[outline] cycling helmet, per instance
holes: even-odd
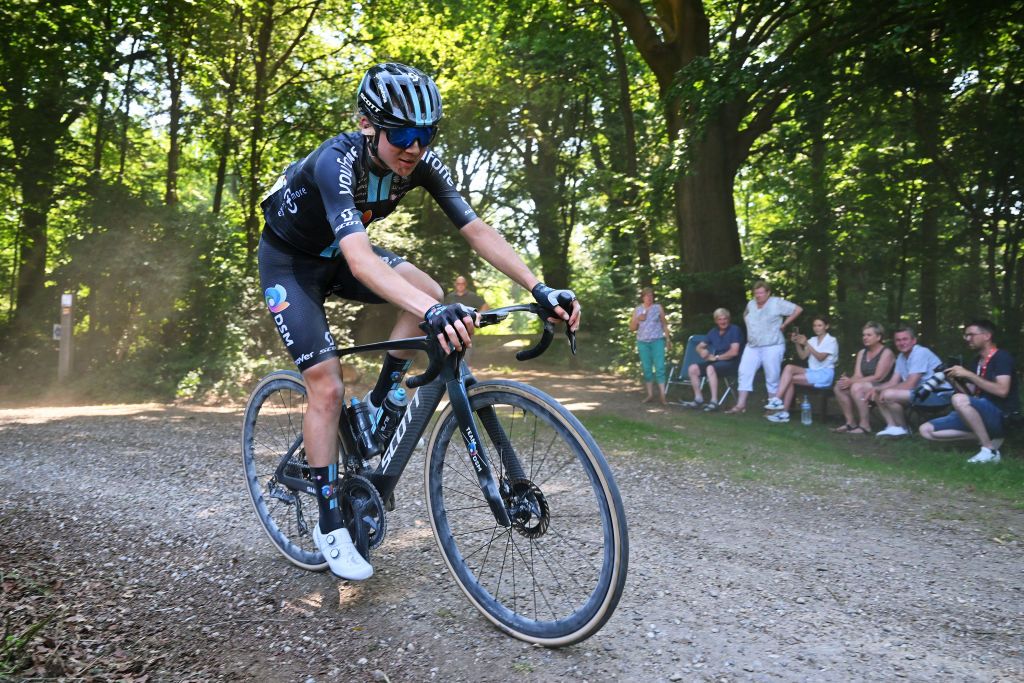
[[[418,69],[401,64],[388,62],[371,67],[362,80],[358,90],[357,101],[359,111],[367,117],[371,123],[380,128],[397,128],[411,126],[435,126],[442,116],[441,98],[436,86],[430,77]]]

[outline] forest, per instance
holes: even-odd
[[[675,337],[711,327],[710,311],[726,305],[738,319],[753,279],[763,278],[808,312],[828,312],[845,351],[858,349],[862,323],[913,324],[926,344],[946,355],[963,351],[960,328],[970,318],[991,318],[999,328],[998,343],[1019,354],[1024,313],[1022,144],[1024,140],[1024,3],[989,0],[447,0],[48,0],[16,0],[0,5],[0,353],[7,387],[39,388],[56,380],[56,343],[51,339],[64,292],[74,295],[74,381],[101,395],[189,396],[235,392],[253,374],[288,363],[266,314],[254,256],[262,225],[259,200],[284,168],[336,133],[356,129],[355,89],[366,68],[383,60],[411,64],[433,76],[443,94],[444,116],[435,146],[477,212],[514,244],[548,285],[573,287],[585,307],[584,342],[606,368],[624,365],[632,352],[625,320],[641,286],[653,285],[668,309]],[[460,272],[495,303],[528,297],[475,257],[430,197],[417,190],[386,222],[370,226],[370,239],[408,258],[447,287]],[[328,306],[338,340],[363,340],[386,332],[379,309],[337,301]]]

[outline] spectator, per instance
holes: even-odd
[[[743,338],[740,328],[731,322],[731,314],[726,308],[717,308],[713,314],[715,325],[697,346],[697,352],[701,360],[691,364],[687,370],[694,393],[694,400],[682,404],[687,407],[702,408],[706,413],[719,409],[718,399],[719,375],[727,376],[735,373],[738,368]],[[707,377],[710,393],[710,399],[705,406],[699,381],[702,375]]]
[[[923,424],[920,429],[921,437],[933,441],[967,439],[977,439],[981,449],[967,462],[974,463],[998,463],[1001,459],[999,448],[1003,442],[1004,428],[1004,417],[1020,410],[1018,381],[1013,357],[1006,351],[997,348],[994,339],[994,326],[988,319],[970,322],[964,329],[964,338],[970,348],[979,353],[975,372],[958,365],[945,369],[945,376],[966,384],[966,393],[956,393],[952,399],[953,412]]]
[[[904,326],[894,332],[894,344],[898,353],[895,363],[895,372],[889,380],[876,388],[868,395],[868,400],[874,400],[886,424],[885,428],[876,433],[876,437],[896,437],[908,435],[904,411],[904,407],[912,404],[926,406],[941,406],[949,404],[952,387],[947,383],[942,384],[939,391],[934,392],[922,400],[913,399],[912,391],[942,365],[939,357],[929,349],[917,343],[916,335],[912,327]]]
[[[827,332],[830,326],[828,316],[822,315],[813,317],[812,326],[815,336],[810,338],[797,332],[791,335],[791,340],[795,345],[797,354],[801,360],[807,360],[808,364],[807,368],[793,364],[787,365],[783,372],[776,395],[765,404],[764,409],[778,411],[766,417],[770,422],[785,423],[790,421],[789,409],[792,405],[796,386],[823,388],[831,387],[834,377],[834,367],[838,357],[839,346],[837,340]]]
[[[653,390],[655,381],[659,389],[660,403],[666,404],[665,350],[670,347],[669,335],[663,308],[660,304],[655,303],[653,289],[649,287],[642,289],[642,303],[634,309],[629,325],[630,330],[637,333],[637,346],[646,387],[647,394],[643,402],[648,403],[654,399]]]
[[[735,406],[727,412],[732,414],[745,412],[748,397],[753,388],[753,381],[758,367],[763,368],[767,392],[770,397],[776,393],[785,347],[783,332],[802,312],[801,307],[783,299],[771,296],[770,287],[763,281],[756,281],[752,287],[753,298],[746,306],[744,317],[747,330],[747,343],[741,356],[738,371],[739,397]]]
[[[864,348],[859,351],[854,362],[854,371],[852,376],[848,376],[844,373],[837,381],[833,390],[844,416],[845,423],[832,431],[840,433],[866,435],[871,433],[870,424],[870,405],[868,398],[874,388],[882,385],[892,376],[896,355],[884,345],[884,328],[876,322],[867,322],[862,330],[862,341]]]
[[[467,289],[468,284],[466,278],[460,275],[454,280],[454,291],[447,294],[444,299],[445,304],[459,303],[482,312],[488,310],[489,307],[485,300],[474,291]]]

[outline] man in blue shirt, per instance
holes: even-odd
[[[1020,410],[1018,380],[1012,355],[996,346],[994,339],[994,324],[987,320],[976,320],[965,326],[963,336],[969,347],[978,352],[977,363],[974,372],[958,365],[945,369],[946,376],[963,385],[964,393],[956,393],[952,399],[953,412],[922,425],[919,432],[924,438],[935,441],[964,439],[977,440],[981,446],[979,452],[969,459],[969,463],[998,463],[1001,458],[999,450],[1003,440],[1004,417]]]
[[[713,314],[715,325],[697,346],[697,352],[701,359],[689,366],[687,370],[694,393],[694,400],[683,404],[688,407],[701,408],[707,413],[719,409],[718,398],[719,377],[736,374],[743,345],[743,336],[739,327],[731,322],[731,314],[726,308],[718,308]],[[700,382],[701,376],[706,376],[710,390],[710,400],[704,405]]]

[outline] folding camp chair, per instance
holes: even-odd
[[[691,382],[687,370],[692,364],[701,360],[696,347],[706,339],[706,335],[693,335],[688,338],[686,348],[682,360],[672,365],[667,379],[666,398],[674,385],[682,385],[691,386]],[[719,375],[720,387],[719,405],[724,405],[727,398],[733,394],[733,381],[736,376],[725,376]],[[707,377],[701,377],[699,388],[702,391],[707,381]],[[678,404],[684,401],[679,399]]]

